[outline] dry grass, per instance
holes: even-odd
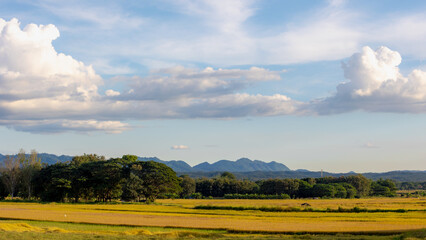
[[[309,203],[313,208],[320,209],[330,208],[335,209],[339,207],[351,208],[356,206],[369,209],[392,209],[425,210],[426,198],[419,199],[407,198],[373,198],[371,199],[359,199],[303,200],[160,200],[158,205],[128,204],[109,205],[87,204],[48,204],[26,203],[0,203],[0,218],[38,220],[64,222],[92,223],[118,225],[172,227],[210,229],[222,229],[242,231],[301,232],[353,232],[402,231],[426,228],[426,216],[425,211],[420,211],[401,213],[332,213],[310,212],[269,212],[253,211],[215,210],[192,209],[197,205],[242,206],[269,206],[298,207],[305,202]]]

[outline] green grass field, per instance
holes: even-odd
[[[150,205],[140,204],[94,204],[22,203],[0,202],[0,239],[162,239],[166,238],[175,239],[232,239],[373,239],[426,239],[426,198],[372,198],[366,199],[295,200],[226,200],[222,199],[202,200],[160,200],[155,204]],[[336,210],[340,207],[346,209],[357,207],[370,210],[366,212],[327,212],[326,210]],[[302,211],[301,203],[308,202],[315,211]],[[296,211],[270,211],[270,209],[288,209],[290,208]],[[211,206],[211,209],[197,209],[196,206]],[[403,213],[393,210],[404,209]]]

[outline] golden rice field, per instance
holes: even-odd
[[[81,223],[102,224],[92,226],[103,226],[118,225],[129,229],[117,231],[124,235],[158,234],[168,236],[179,233],[183,235],[185,231],[195,231],[202,235],[206,233],[213,234],[246,234],[261,233],[288,234],[301,233],[322,234],[353,233],[376,234],[393,232],[397,233],[426,228],[426,198],[373,198],[369,199],[289,200],[229,200],[225,199],[197,200],[178,199],[174,200],[159,200],[154,204],[150,205],[140,204],[65,204],[51,203],[47,204],[33,203],[22,203],[0,202],[0,227],[0,231],[7,232],[19,232],[18,228],[25,232],[54,232],[58,233],[65,232],[77,233],[77,230],[70,228],[69,223]],[[401,209],[409,210],[405,212],[365,212],[361,213],[347,212],[264,212],[257,210],[220,210],[194,209],[195,206],[203,205],[220,206],[236,206],[261,207],[268,206],[291,207],[300,207],[302,203],[309,203],[313,209],[331,209],[361,207],[359,208],[390,210]],[[58,226],[62,222],[69,227]],[[92,232],[93,228],[89,230],[78,233]],[[40,225],[42,221],[43,226],[35,226],[35,222]],[[33,222],[23,221],[17,220],[33,220]],[[48,222],[56,222],[50,226]],[[112,234],[107,230],[104,234]],[[146,229],[151,226],[151,230]]]

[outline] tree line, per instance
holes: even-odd
[[[42,164],[34,150],[28,155],[22,149],[16,157],[7,156],[0,172],[0,199],[10,195],[12,199],[17,196],[26,199],[34,199],[48,202],[53,201],[61,202],[66,201],[74,202],[85,201],[109,201],[113,200],[134,201],[146,201],[151,202],[158,198],[203,198],[207,197],[244,198],[323,198],[348,198],[372,196],[382,196],[391,197],[396,195],[396,186],[393,181],[380,179],[376,181],[372,181],[361,175],[316,178],[294,179],[271,179],[256,181],[238,179],[231,173],[225,172],[215,178],[199,178],[195,179],[185,175],[178,177],[172,169],[164,164],[152,161],[139,161],[136,155],[125,155],[120,158],[105,159],[105,157],[94,154],[87,154],[76,156],[69,162],[48,165]]]
[[[257,198],[254,196],[258,195],[258,198],[267,198],[267,196],[281,196],[283,199],[285,195],[289,198],[350,198],[372,196],[384,196],[389,197],[396,196],[396,186],[394,182],[390,180],[385,180],[381,179],[373,182],[362,175],[358,175],[337,177],[310,178],[300,179],[270,179],[257,181],[241,180],[236,179],[231,173],[224,173],[220,176],[215,178],[202,178],[193,180],[195,184],[195,189],[194,193],[199,193],[203,196],[222,197],[232,198],[232,194],[237,198],[243,198],[245,194],[249,198]]]

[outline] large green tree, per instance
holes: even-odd
[[[72,185],[72,170],[69,164],[63,163],[56,163],[42,168],[40,172],[35,179],[35,189],[36,194],[40,197],[42,201],[50,201],[63,202],[68,196],[70,192]]]
[[[371,184],[371,180],[360,174],[352,176],[347,176],[345,181],[353,186],[354,186],[357,191],[357,197],[364,197],[369,195],[370,191]]]
[[[122,193],[122,184],[123,180],[122,175],[122,165],[114,160],[110,160],[106,161],[101,161],[91,162],[81,165],[87,169],[92,169],[90,173],[87,177],[87,184],[93,188],[94,194],[99,201],[106,201],[119,198]]]
[[[141,162],[136,162],[131,165],[131,173],[132,173],[141,179],[142,183],[141,195],[145,197],[148,202],[153,202],[160,194],[171,193],[178,193],[181,191],[181,187],[179,185],[179,180],[174,171],[169,167],[162,163],[151,161],[139,161]]]
[[[392,197],[396,196],[396,190],[397,190],[396,186],[394,182],[388,179],[384,180],[385,179],[380,179],[371,183],[371,195],[378,196]]]
[[[81,197],[85,197],[86,199],[94,197],[93,191],[95,191],[88,181],[92,176],[92,173],[94,169],[93,163],[99,162],[101,161],[105,161],[105,157],[94,154],[86,154],[78,156],[74,156],[69,164],[71,171],[71,182],[70,197],[74,198],[74,202],[78,202]]]

